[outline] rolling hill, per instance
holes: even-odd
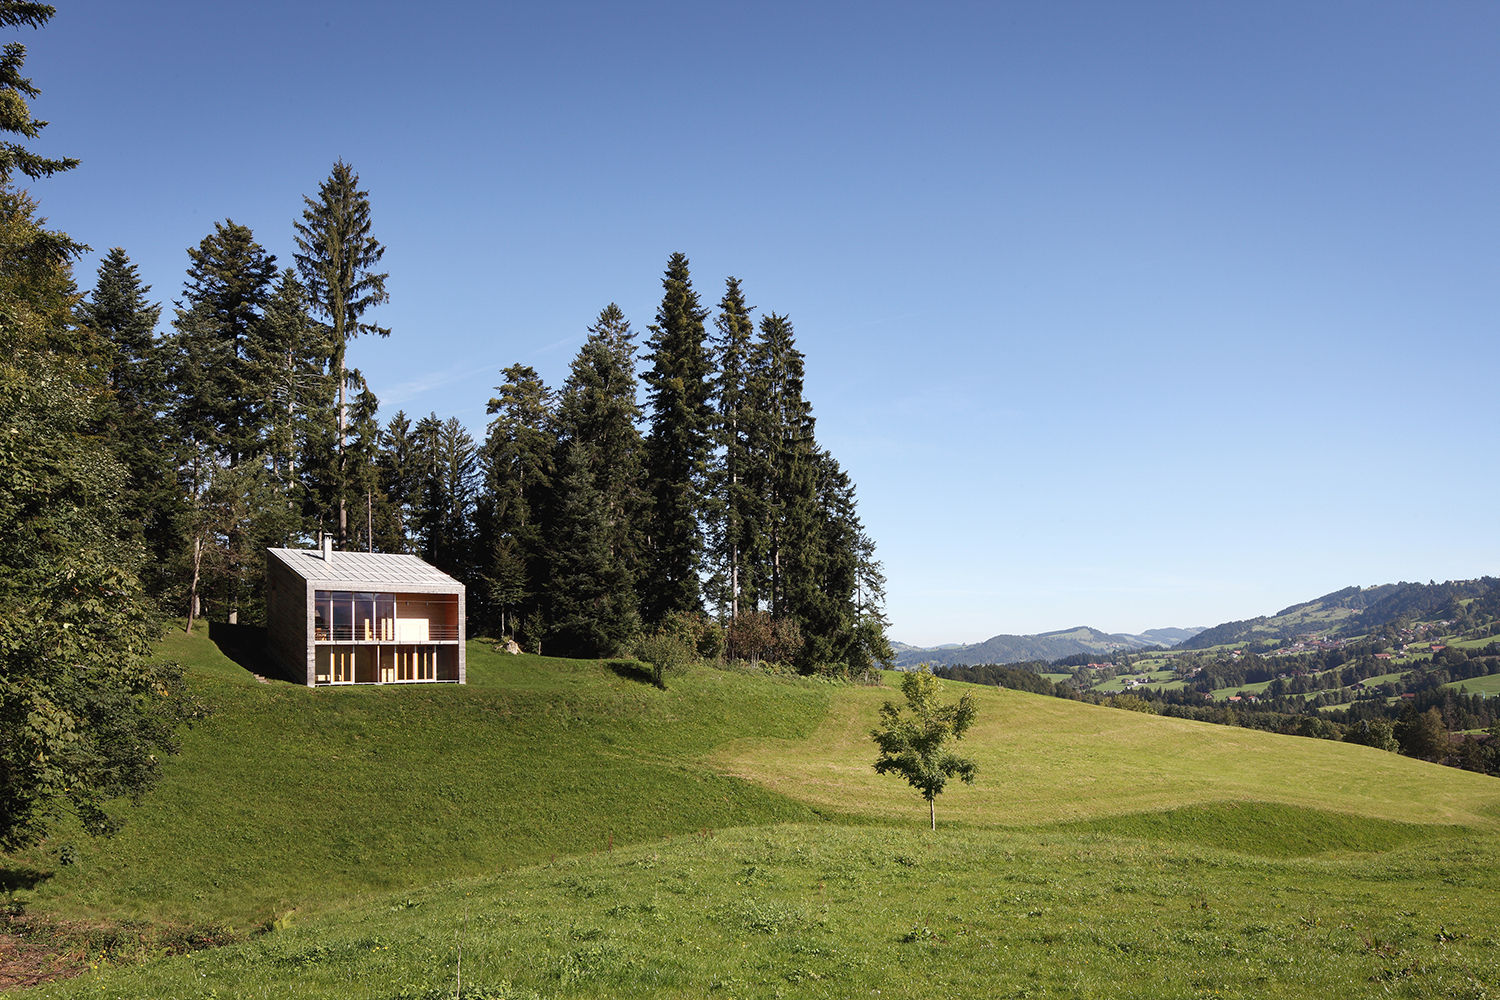
[[[127,826],[114,840],[90,840],[65,827],[37,850],[0,858],[10,903],[93,961],[81,976],[14,993],[15,997],[271,997],[492,1000],[551,997],[1075,996],[1372,997],[1386,994],[1480,997],[1500,976],[1500,781],[1352,745],[1201,724],[1002,690],[973,687],[979,721],[961,748],[978,762],[978,782],[941,795],[935,836],[920,798],[899,780],[874,774],[868,734],[891,690],[696,666],[654,688],[633,664],[503,655],[471,642],[469,687],[318,690],[258,683],[199,635],[169,641],[214,715],[189,734],[156,792],[124,810]]]
[[[1455,617],[1464,603],[1475,602],[1492,614],[1500,610],[1500,578],[1485,577],[1475,580],[1423,584],[1403,582],[1362,588],[1354,585],[1283,609],[1274,615],[1224,623],[1197,633],[1180,644],[1183,649],[1204,649],[1220,645],[1288,639],[1311,632],[1335,635],[1357,635],[1369,633],[1403,618]]]
[[[981,643],[923,648],[894,643],[897,667],[907,667],[925,663],[936,665],[993,663],[1002,664],[1032,661],[1049,661],[1076,655],[1100,655],[1155,646],[1172,646],[1197,633],[1199,629],[1170,628],[1154,629],[1138,635],[1105,633],[1086,626],[1033,635],[996,635]]]

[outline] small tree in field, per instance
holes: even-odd
[[[935,797],[942,792],[948,779],[955,776],[972,785],[977,768],[972,760],[958,756],[949,747],[949,742],[959,740],[973,723],[976,712],[972,693],[966,693],[954,704],[939,704],[937,680],[925,667],[904,675],[900,684],[907,706],[888,701],[880,710],[882,725],[870,733],[880,751],[874,766],[878,774],[897,773],[920,792],[929,805],[931,824],[935,831]]]

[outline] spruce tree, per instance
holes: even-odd
[[[642,531],[643,512],[646,501],[642,477],[644,443],[639,428],[641,411],[637,398],[634,334],[619,307],[611,302],[588,329],[589,336],[574,360],[558,401],[556,423],[560,448],[577,443],[588,447],[593,457],[594,486],[601,498],[603,516],[609,530],[610,548],[634,581],[641,571],[644,546]]]
[[[317,198],[306,197],[302,221],[295,223],[297,253],[293,256],[312,300],[314,313],[326,319],[329,329],[329,366],[337,394],[337,416],[333,467],[338,507],[338,536],[342,542],[348,532],[349,487],[344,459],[348,429],[345,361],[347,341],[364,333],[388,338],[390,330],[362,320],[366,311],[389,300],[385,285],[387,274],[374,272],[386,249],[372,235],[369,193],[360,189],[358,176],[347,163],[337,160],[328,179],[320,184]]]
[[[715,451],[709,478],[709,548],[714,572],[710,582],[714,598],[728,619],[736,618],[742,609],[756,611],[759,595],[747,566],[755,560],[761,546],[760,530],[764,521],[763,499],[751,486],[750,474],[755,421],[748,384],[755,327],[737,278],[729,277],[715,322],[717,334],[712,345],[716,372],[714,384],[715,421],[714,430]]]
[[[390,520],[383,527],[384,534],[377,533],[376,546],[383,552],[406,553],[411,551],[411,528],[416,499],[419,490],[417,445],[410,419],[399,409],[382,432],[380,453],[377,461],[380,489],[389,504]]]
[[[253,374],[249,379],[260,391],[258,422],[263,429],[265,460],[272,475],[300,512],[307,501],[308,470],[327,435],[322,424],[331,418],[331,381],[325,369],[328,352],[325,331],[309,317],[307,294],[291,268],[281,270],[247,348],[247,363]]]
[[[484,482],[481,521],[481,569],[487,610],[493,619],[483,624],[513,636],[528,649],[537,649],[548,628],[544,606],[548,556],[546,526],[550,511],[556,449],[551,393],[532,367],[516,364],[501,371],[505,378],[486,408],[492,416],[482,456]]]
[[[550,650],[555,656],[602,657],[618,654],[639,633],[639,620],[631,576],[614,549],[607,500],[595,481],[602,464],[593,446],[575,441],[564,448],[558,468],[558,488],[550,544],[553,554],[549,580]]]
[[[747,476],[749,489],[761,498],[759,563],[747,568],[748,584],[776,617],[794,615],[805,598],[793,590],[806,591],[815,572],[816,490],[814,419],[803,392],[803,355],[795,347],[794,330],[787,316],[771,313],[760,320],[759,337],[752,346],[746,390],[752,412]]]
[[[218,595],[226,619],[237,622],[243,599],[254,596],[264,564],[250,553],[264,535],[232,495],[254,493],[263,499],[267,476],[258,476],[267,446],[264,371],[250,358],[276,272],[275,259],[255,239],[250,229],[227,219],[188,253],[190,261],[184,293],[166,346],[172,395],[168,411],[174,435],[179,491],[186,505],[181,527],[183,574],[189,581],[185,600],[189,630],[206,593]],[[271,507],[279,516],[281,505],[277,500]]]
[[[258,372],[249,359],[249,347],[254,340],[277,273],[274,256],[265,251],[249,228],[226,219],[196,246],[188,249],[189,264],[182,303],[178,304],[175,336],[170,364],[180,404],[178,428],[187,426],[221,459],[232,464],[263,450],[263,414]]]
[[[703,481],[711,446],[711,366],[705,343],[704,311],[691,284],[688,259],[677,252],[670,259],[662,282],[664,294],[647,342],[650,367],[644,377],[648,390],[650,429],[645,448],[645,468],[650,500],[649,570],[641,582],[642,615],[648,625],[658,625],[674,612],[696,613],[702,609],[698,571],[702,560]]]
[[[32,118],[27,100],[39,97],[39,90],[21,72],[27,50],[19,41],[6,44],[0,56],[0,133],[12,133],[30,141],[36,139],[48,123]],[[71,169],[80,162],[75,158],[46,158],[30,151],[20,141],[0,141],[0,184],[8,183],[16,170],[33,180]],[[0,27],[42,27],[55,11],[51,5],[20,0],[4,0],[0,5]],[[49,239],[62,234],[48,234],[37,225],[33,238]]]
[[[461,578],[469,575],[472,561],[473,517],[479,478],[477,449],[470,435],[455,417],[442,421],[433,413],[419,421],[414,432],[417,466],[419,470],[418,500],[413,521],[423,558],[444,571]]]
[[[179,503],[172,485],[172,467],[168,428],[164,419],[167,394],[163,353],[155,332],[161,306],[147,302],[149,287],[141,283],[137,269],[123,249],[113,248],[100,264],[95,289],[78,310],[78,323],[99,341],[106,392],[99,428],[100,437],[128,473],[122,501],[126,527],[135,542],[145,547],[151,572],[142,576],[151,591],[159,594],[166,584],[165,568],[174,546],[173,532]]]
[[[588,656],[606,655],[620,649],[637,630],[639,622],[635,589],[643,543],[639,529],[643,498],[640,479],[642,442],[637,423],[641,412],[636,401],[633,334],[619,307],[612,303],[600,312],[574,362],[559,399],[557,416],[558,456],[555,463],[559,479],[549,548],[553,554],[549,590],[555,650]]]

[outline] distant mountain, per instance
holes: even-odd
[[[970,664],[1004,664],[1039,660],[1048,661],[1081,654],[1100,655],[1158,645],[1172,646],[1202,630],[1194,628],[1153,629],[1139,635],[1109,634],[1090,627],[1080,627],[1034,635],[997,635],[981,643],[932,647],[918,647],[893,643],[897,666],[914,666],[924,662],[935,665]]]
[[[1493,613],[1500,607],[1500,578],[1486,577],[1475,580],[1423,584],[1402,582],[1362,588],[1355,585],[1281,610],[1274,615],[1224,623],[1199,632],[1180,644],[1184,649],[1202,649],[1214,646],[1290,639],[1302,634],[1355,635],[1368,633],[1400,619],[1457,618],[1463,605],[1474,602]]]

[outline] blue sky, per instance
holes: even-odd
[[[924,645],[1087,624],[1120,632],[1254,616],[1349,584],[1470,577],[1500,571],[1497,374],[1500,370],[1500,131],[1500,5],[1474,2],[825,4],[198,3],[64,3],[45,30],[20,33],[48,127],[38,151],[82,158],[81,168],[33,187],[52,223],[99,250],[123,245],[167,306],[180,295],[187,250],[227,216],[289,263],[293,220],[339,156],[361,173],[390,275],[389,341],[355,341],[350,353],[391,413],[458,415],[479,437],[499,368],[523,361],[557,384],[600,307],[616,300],[644,338],[668,255],[686,252],[703,302],[717,302],[726,275],[740,276],[753,305],[792,317],[822,440],[852,474],[889,577],[892,638]],[[91,286],[97,253],[78,272]]]

